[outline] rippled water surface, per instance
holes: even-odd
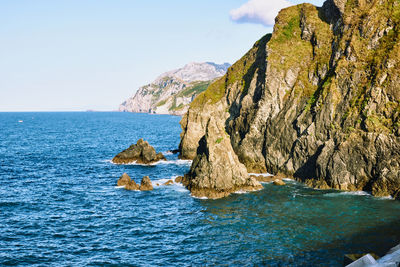
[[[245,266],[259,265],[276,266],[341,266],[345,253],[368,252],[385,253],[388,248],[400,242],[400,204],[396,201],[374,198],[366,194],[351,194],[334,191],[312,190],[292,181],[282,188],[264,183],[264,190],[248,194],[235,194],[227,198],[218,200],[205,200],[192,198],[187,190],[179,185],[159,187],[150,192],[132,192],[116,187],[116,180],[125,171],[139,183],[142,176],[149,175],[154,183],[159,183],[188,171],[191,162],[179,161],[175,155],[167,155],[168,162],[150,166],[126,165],[114,165],[109,162],[114,155],[142,137],[155,147],[158,152],[177,148],[180,134],[179,117],[155,115],[118,113],[0,113],[0,265],[82,266],[121,265],[144,266],[232,265]]]

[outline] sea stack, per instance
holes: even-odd
[[[121,152],[115,156],[112,160],[113,163],[120,164],[136,163],[145,164],[151,164],[157,162],[161,160],[167,160],[162,153],[156,153],[155,149],[146,141],[139,139],[136,144],[132,144],[129,148]]]
[[[214,199],[224,197],[236,191],[252,191],[262,189],[262,185],[253,178],[249,176],[245,167],[238,159],[231,146],[228,135],[223,131],[223,127],[218,124],[218,119],[210,118],[207,124],[206,133],[200,141],[197,151],[197,155],[194,160],[189,173],[187,176],[188,182],[187,186],[193,196],[198,197],[205,197]]]

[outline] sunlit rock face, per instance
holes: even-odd
[[[212,84],[191,103],[188,112],[183,116],[180,148],[181,158],[197,158],[199,142],[207,133],[207,125],[211,117],[220,121],[216,124],[229,136],[230,145],[241,163],[251,172],[285,173],[316,187],[370,191],[377,196],[400,196],[400,63],[400,44],[399,40],[400,14],[400,2],[395,0],[383,1],[359,1],[329,0],[320,8],[305,3],[282,10],[277,17],[273,33],[261,38],[247,54],[228,69],[227,74]]]

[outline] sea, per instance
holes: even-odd
[[[344,254],[373,252],[381,256],[400,242],[400,202],[387,198],[376,198],[365,192],[343,192],[332,190],[315,190],[293,181],[286,181],[286,186],[275,186],[265,182],[263,190],[250,193],[237,192],[226,198],[215,200],[194,198],[186,188],[176,183],[170,186],[156,186],[187,172],[192,162],[178,159],[177,155],[167,152],[178,147],[181,130],[178,116],[106,112],[22,112],[18,113],[0,113],[0,266],[343,266]],[[165,154],[168,161],[148,166],[134,164],[118,165],[111,163],[112,157],[141,138],[147,140],[157,151]],[[139,184],[144,175],[149,176],[155,187],[153,191],[143,192],[125,190],[116,186],[119,178],[125,171]]]

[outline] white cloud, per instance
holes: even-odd
[[[238,8],[230,11],[230,18],[234,21],[240,23],[255,23],[262,24],[266,26],[274,26],[275,18],[280,10],[289,6],[294,5],[288,1],[284,0],[251,0]]]

